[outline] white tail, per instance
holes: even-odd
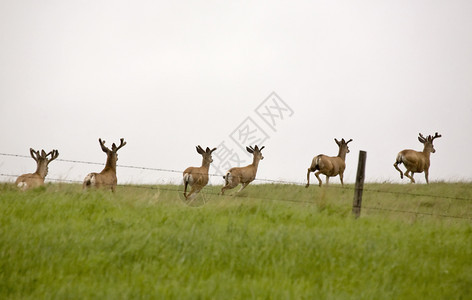
[[[429,181],[430,153],[436,153],[433,144],[433,140],[442,136],[436,132],[434,137],[430,135],[426,138],[420,133],[418,139],[420,142],[424,144],[424,148],[422,152],[417,151],[409,149],[406,149],[398,153],[396,160],[394,164],[395,169],[400,172],[400,178],[403,179],[403,175],[409,178],[411,183],[416,183],[413,177],[414,173],[420,173],[424,172],[427,184]],[[406,170],[405,174],[399,169],[398,165],[404,163]]]
[[[264,148],[264,145],[259,149],[257,145],[253,148],[252,146],[246,148],[248,152],[253,154],[253,163],[245,167],[236,167],[232,168],[228,171],[224,177],[225,181],[225,185],[221,188],[221,195],[224,195],[225,190],[234,188],[241,183],[241,187],[238,192],[242,191],[245,187],[255,179],[258,167],[259,161],[264,158],[261,152]]]
[[[116,168],[116,163],[118,159],[117,151],[127,144],[122,137],[120,140],[120,145],[117,147],[113,142],[111,150],[105,146],[105,141],[102,141],[99,137],[99,143],[103,152],[107,153],[107,159],[105,167],[100,173],[91,173],[86,176],[83,183],[83,190],[91,187],[102,188],[110,188],[114,193],[116,188],[117,183]]]
[[[32,157],[37,163],[37,169],[35,173],[24,174],[18,177],[15,183],[20,189],[24,190],[32,188],[38,187],[44,184],[44,180],[48,172],[48,164],[52,161],[57,158],[59,154],[58,150],[52,150],[51,152],[47,153],[43,150],[40,152],[30,148],[30,153]],[[50,158],[47,157],[50,156]]]
[[[343,184],[343,175],[345,168],[345,157],[349,150],[348,144],[353,140],[351,139],[347,142],[343,139],[339,142],[335,137],[335,141],[339,147],[338,155],[334,157],[330,157],[322,154],[314,157],[311,165],[308,169],[307,176],[307,182],[306,187],[309,187],[310,172],[318,171],[315,174],[319,182],[319,186],[322,187],[322,181],[319,177],[319,174],[324,174],[326,177],[326,184],[330,183],[329,182],[329,177],[331,177],[339,175],[342,186]]]
[[[184,197],[188,200],[193,200],[197,195],[200,190],[207,185],[209,179],[208,174],[210,165],[213,161],[212,154],[217,148],[211,149],[207,147],[205,151],[199,144],[196,148],[197,152],[202,155],[202,167],[189,167],[183,172],[184,190]],[[189,184],[191,187],[191,191],[187,196],[187,188]]]

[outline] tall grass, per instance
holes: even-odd
[[[251,185],[238,196],[217,196],[218,187],[209,187],[202,192],[201,202],[191,206],[182,201],[177,186],[136,187],[120,186],[115,194],[103,191],[81,192],[80,186],[55,184],[27,192],[19,192],[10,185],[0,186],[0,299],[59,298],[78,299],[90,298],[101,299],[158,298],[181,299],[311,298],[348,299],[470,299],[472,292],[472,220],[436,216],[442,214],[470,216],[472,202],[453,198],[472,198],[472,184],[438,184],[427,185],[367,185],[363,205],[384,208],[392,205],[398,212],[375,209],[362,210],[363,216],[356,220],[351,217],[352,187],[342,188],[335,185],[326,189],[284,185]],[[432,216],[417,212],[434,212]]]

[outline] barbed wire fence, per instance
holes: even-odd
[[[418,215],[445,218],[461,219],[472,221],[472,216],[468,215],[458,215],[420,211],[418,209],[415,211],[398,208],[379,206],[374,206],[369,203],[367,205],[363,204],[361,208],[370,211],[375,211],[385,213],[393,213]],[[363,192],[367,193],[367,198],[371,198],[373,194],[393,194],[400,197],[422,197],[430,199],[437,199],[459,201],[470,201],[472,204],[472,198],[462,197],[456,197],[440,195],[411,192],[387,191],[379,189],[363,188]],[[175,185],[171,188],[172,184],[166,185],[152,186],[152,184],[118,184],[118,186],[154,190],[162,190],[172,192],[180,193],[183,191]],[[247,198],[271,201],[275,201],[314,204],[313,201],[300,200],[290,195],[285,195],[283,198],[265,197],[258,196],[256,197],[251,196]],[[182,174],[181,170],[166,169],[162,168],[135,166],[131,165],[121,165],[117,164],[117,168],[124,168],[151,171]],[[282,184],[304,186],[305,182],[300,182],[284,180],[279,180],[264,178],[256,178],[255,181],[263,183],[274,184]],[[67,159],[56,159],[56,161],[68,163],[91,165],[97,165],[104,166],[106,163],[100,163],[87,161]],[[53,178],[47,177],[45,181],[72,184],[82,184],[82,181],[77,180]],[[324,185],[323,189],[339,189],[352,191],[354,192],[356,188],[354,186]],[[31,156],[7,153],[0,153],[0,156],[18,158],[29,158]],[[12,174],[0,173],[0,176],[15,179],[21,174]],[[206,189],[205,194],[217,196],[219,193]],[[212,177],[221,177],[221,174],[209,173],[208,175]]]

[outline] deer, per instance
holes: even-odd
[[[307,176],[307,183],[305,187],[308,188],[310,184],[310,173],[315,171],[315,175],[319,182],[319,186],[322,187],[322,181],[319,176],[319,174],[324,174],[326,177],[326,185],[330,184],[329,183],[329,178],[339,175],[342,187],[343,185],[343,174],[346,166],[345,161],[346,154],[350,152],[348,145],[352,140],[352,138],[346,142],[343,137],[339,142],[335,137],[335,141],[339,148],[338,156],[331,157],[321,154],[314,157],[312,161],[311,165],[308,169]]]
[[[397,155],[396,160],[393,166],[400,172],[400,178],[403,179],[403,174],[410,179],[410,183],[416,183],[413,177],[414,173],[420,173],[424,172],[427,185],[429,182],[429,176],[430,158],[430,154],[436,151],[433,145],[433,140],[442,136],[436,132],[434,136],[429,135],[426,139],[420,132],[418,138],[418,139],[423,145],[424,143],[424,148],[422,152],[417,151],[409,149],[401,150]],[[406,171],[404,174],[398,166],[398,165],[402,163],[405,165]]]
[[[86,176],[83,183],[83,189],[86,190],[91,187],[100,188],[110,188],[113,193],[115,192],[117,183],[116,169],[116,165],[118,158],[117,151],[127,144],[122,137],[120,140],[120,145],[117,147],[113,142],[111,150],[105,146],[105,142],[99,137],[99,143],[103,152],[107,154],[106,164],[103,170],[99,173],[91,173]]]
[[[21,175],[16,179],[15,184],[19,189],[25,190],[38,187],[43,185],[48,172],[48,166],[50,162],[56,159],[59,155],[58,150],[53,150],[46,154],[45,150],[37,151],[30,147],[30,153],[32,157],[37,163],[37,168],[35,173],[30,173]]]
[[[249,146],[245,148],[249,153],[253,154],[253,161],[250,165],[243,167],[234,167],[227,171],[226,175],[222,177],[225,179],[225,185],[222,187],[220,195],[224,195],[225,190],[232,189],[241,183],[241,187],[237,193],[241,192],[241,191],[255,179],[258,167],[260,160],[264,159],[261,151],[266,147],[262,146],[260,149],[256,144],[255,147]]]
[[[208,184],[209,178],[208,174],[210,165],[213,161],[212,154],[217,148],[210,149],[208,146],[205,150],[199,145],[195,147],[197,151],[203,158],[201,167],[189,167],[185,169],[183,173],[184,189],[184,196],[186,200],[193,200],[202,189]],[[188,195],[187,192],[188,185],[192,186]]]

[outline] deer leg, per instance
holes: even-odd
[[[192,188],[190,192],[186,198],[186,200],[193,201],[196,197],[200,191],[202,189],[198,188],[195,188],[193,185]]]
[[[236,186],[230,185],[225,185],[221,190],[220,195],[224,195],[225,190],[230,189],[232,189]]]
[[[326,185],[330,184],[329,183],[329,177],[330,176],[326,175]]]
[[[339,175],[340,177],[341,184],[343,187],[343,173],[340,173]]]
[[[228,189],[232,189],[238,185],[240,181],[240,178],[238,177],[233,177],[231,173],[228,172],[225,178],[225,184],[221,190],[220,195],[224,195],[224,191]]]
[[[410,179],[411,181],[411,183],[415,183],[415,181],[413,177],[414,173],[415,172],[411,172],[411,175],[409,174],[410,172],[411,171],[407,170],[404,175]]]
[[[395,162],[393,166],[396,168],[394,169],[396,169],[400,172],[400,176],[402,180],[403,178],[403,171],[402,173],[401,169],[398,168],[398,162]]]
[[[322,173],[318,171],[318,172],[315,173],[315,175],[317,178],[319,182],[319,186],[321,187],[322,185],[322,181],[319,176],[320,173]]]
[[[310,177],[311,168],[308,168],[307,177],[307,183],[305,187],[308,188],[310,183],[309,181]]]
[[[429,178],[428,180],[429,174],[429,170],[427,169],[423,172],[425,172],[425,175],[426,183],[429,184]]]
[[[243,183],[242,182],[241,187],[238,191],[237,193],[241,192],[249,183]]]
[[[183,194],[186,199],[187,199],[187,191],[188,181],[185,181],[184,186],[184,193]]]

